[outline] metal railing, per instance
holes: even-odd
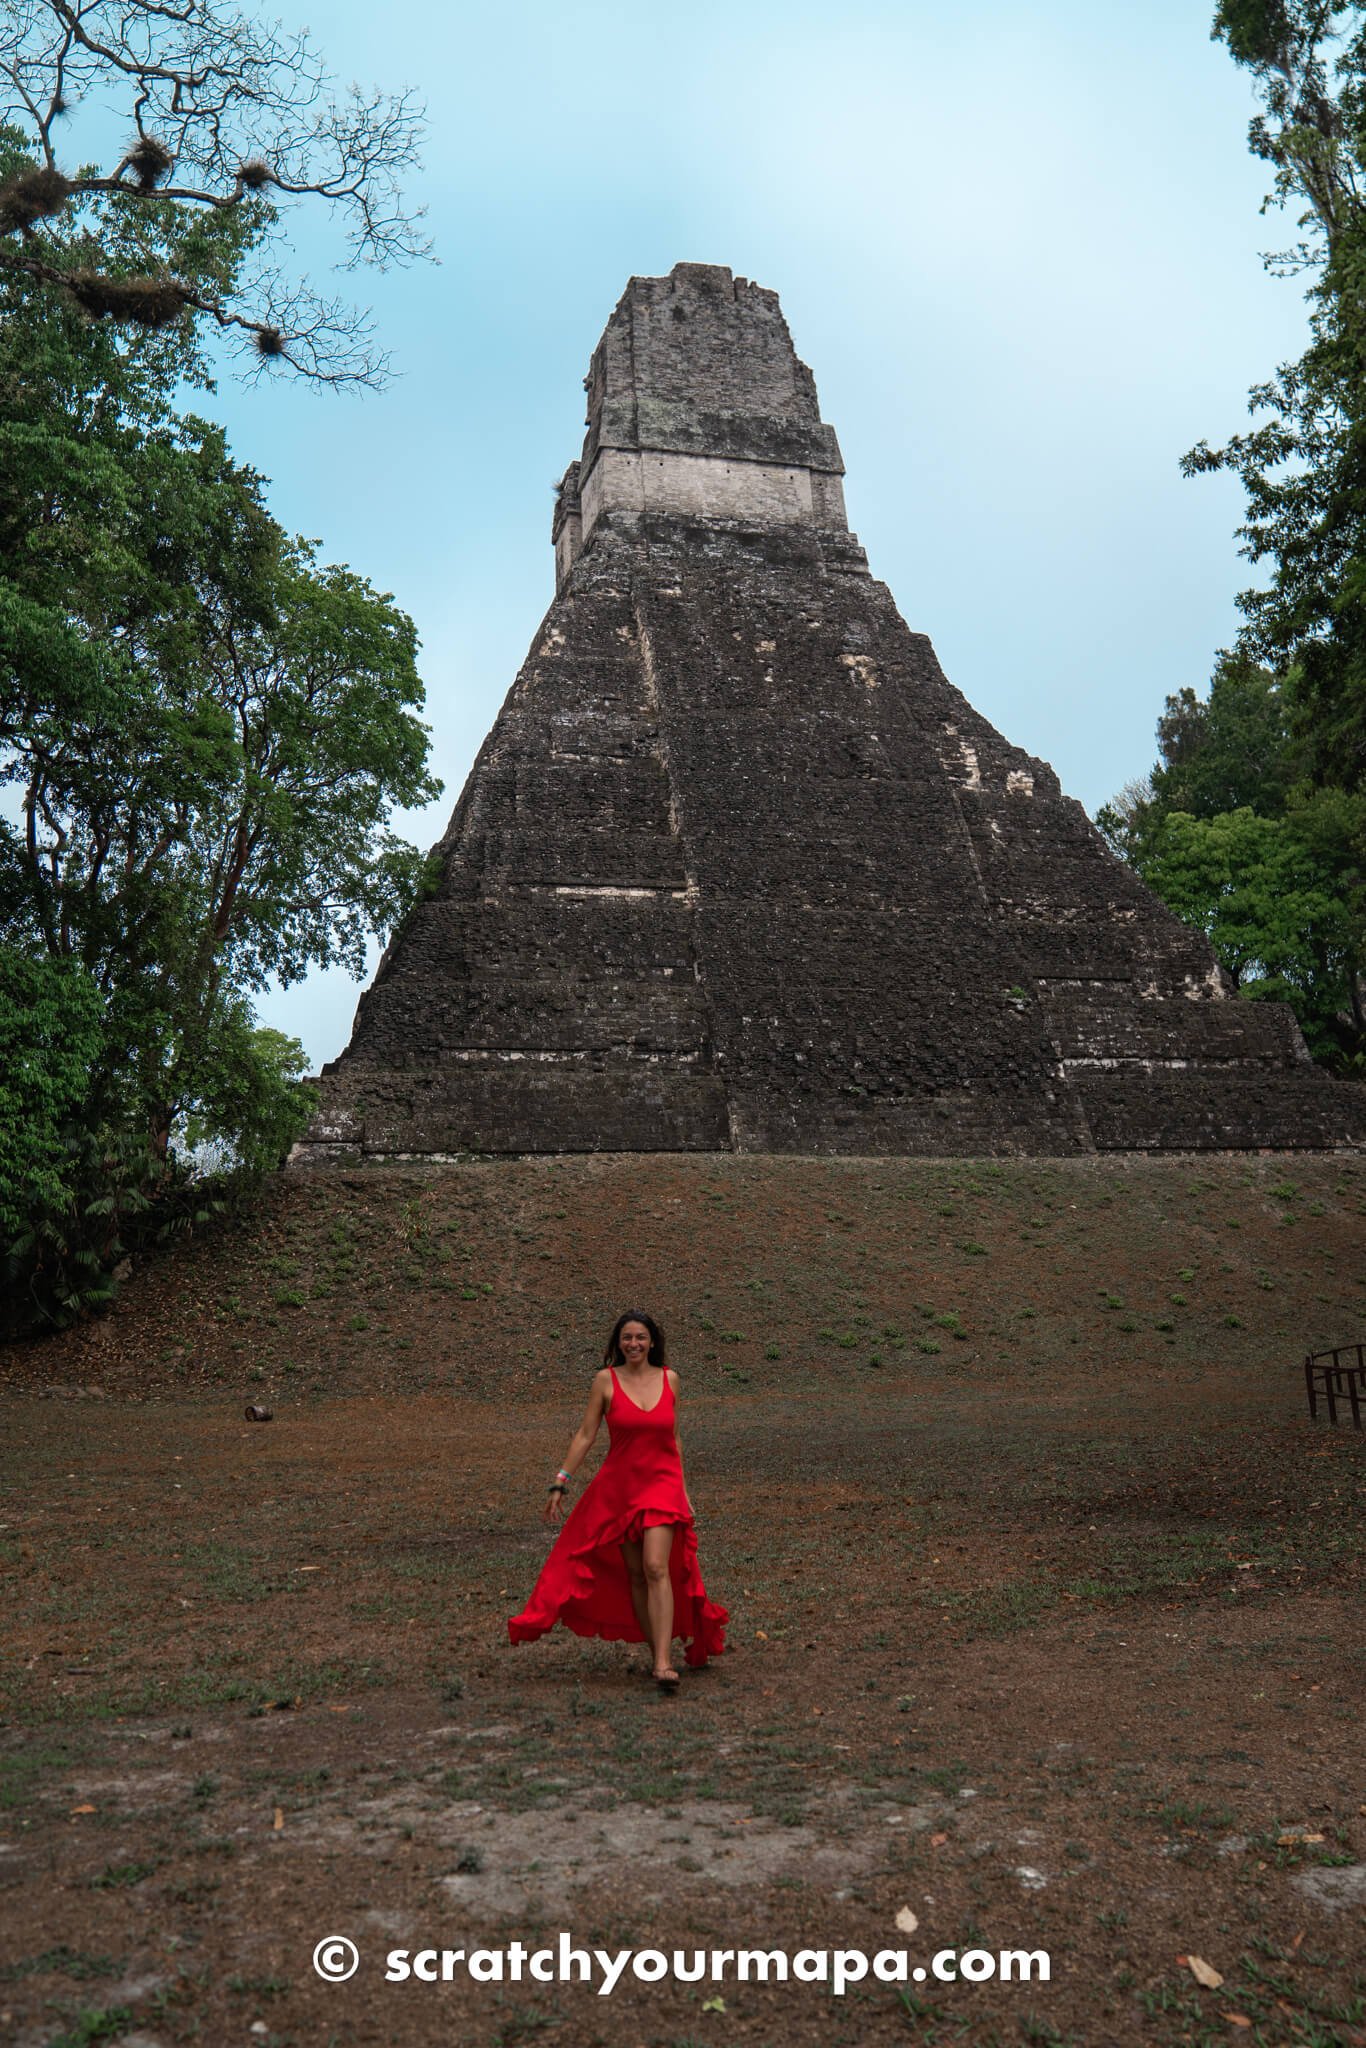
[[[1356,1343],[1305,1356],[1304,1366],[1307,1395],[1311,1420],[1317,1420],[1319,1397],[1325,1400],[1329,1425],[1336,1425],[1338,1418],[1338,1402],[1345,1398],[1350,1405],[1354,1427],[1363,1428],[1363,1405],[1366,1401],[1366,1344]]]

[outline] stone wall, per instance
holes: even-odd
[[[582,456],[562,480],[554,534],[558,589],[602,516],[615,513],[633,521],[646,513],[847,531],[842,485],[843,465],[833,430],[820,420],[813,377],[796,356],[776,295],[718,267],[684,264],[664,279],[633,279],[609,322],[586,377],[588,423]]]
[[[608,449],[601,450],[583,487],[580,544],[588,539],[604,511],[635,517],[658,514],[753,524],[846,527],[841,477],[806,468],[699,455]]]

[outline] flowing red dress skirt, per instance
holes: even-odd
[[[613,1393],[607,1416],[611,1444],[604,1463],[566,1519],[524,1611],[508,1621],[513,1644],[532,1641],[560,1622],[577,1635],[637,1643],[646,1639],[635,1616],[620,1546],[624,1540],[639,1541],[646,1527],[678,1524],[669,1564],[674,1596],[674,1635],[687,1643],[686,1662],[695,1668],[723,1651],[727,1610],[707,1600],[675,1434],[676,1401],[666,1371],[659,1401],[644,1411],[631,1400],[612,1371]]]

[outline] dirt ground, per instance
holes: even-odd
[[[1366,1160],[1285,1158],[1005,1163],[697,1159],[524,1161],[280,1184],[262,1217],[149,1261],[102,1325],[0,1354],[0,1550],[6,1620],[0,1767],[0,2038],[20,2044],[526,2044],[565,2048],[780,2048],[811,2043],[1366,2044],[1366,1780],[1362,1744],[1366,1434],[1309,1422],[1299,1361],[1307,1348],[1366,1335]],[[708,1591],[731,1609],[730,1650],[668,1700],[647,1683],[643,1649],[554,1635],[513,1651],[505,1636],[551,1540],[538,1513],[616,1309],[640,1303],[661,1315],[681,1374],[684,1446]],[[591,1950],[886,1952],[930,1973],[903,1983],[721,1980],[573,1984],[470,1980],[469,1952],[557,1946]],[[938,1981],[933,1955],[1046,1950],[1050,1981]],[[450,1982],[386,1981],[389,1951],[463,1950]],[[312,1959],[323,1936],[352,1940],[361,1960],[346,1982],[324,1982]]]

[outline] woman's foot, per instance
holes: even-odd
[[[653,1675],[654,1681],[662,1691],[673,1692],[677,1690],[681,1682],[680,1675],[677,1670],[670,1666],[662,1666],[654,1668]]]

